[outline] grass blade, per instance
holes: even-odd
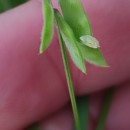
[[[41,43],[40,49],[39,52],[42,53],[49,47],[51,40],[52,40],[54,27],[53,28],[54,24],[54,13],[52,5],[50,0],[43,0],[43,12],[44,22],[44,26],[42,30]]]
[[[74,34],[72,30],[69,26],[65,21],[58,11],[56,9],[55,11],[55,16],[57,20],[58,25],[63,39],[66,45],[66,46],[68,49],[72,59],[77,67],[84,73],[86,73],[86,69],[84,60],[82,56],[82,54],[77,44],[78,44],[76,39],[75,38]]]
[[[59,3],[64,17],[66,21],[70,26],[73,30],[77,39],[78,39],[83,35],[91,35],[92,33],[91,34],[91,30],[90,26],[89,21],[85,13],[81,3],[80,0],[59,0]]]
[[[97,130],[104,130],[105,129],[105,125],[106,121],[109,111],[110,105],[111,107],[112,98],[114,93],[114,89],[112,88],[110,88],[107,92],[105,97],[104,100],[103,106],[101,112],[98,122],[96,129]]]
[[[88,129],[88,125],[90,124],[88,124],[89,120],[88,122],[89,118],[89,100],[88,102],[89,97],[87,96],[81,96],[83,97],[79,97],[76,99],[78,111],[79,117],[80,122],[81,130],[87,130]],[[73,129],[76,130],[76,128]]]
[[[83,56],[86,60],[87,61],[92,64],[96,65],[97,66],[104,67],[108,67],[108,66],[102,54],[99,50],[98,48],[91,48],[85,45],[79,45],[80,49],[82,50],[82,54]]]

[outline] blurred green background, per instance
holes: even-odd
[[[0,13],[4,12],[19,5],[23,3],[29,1],[27,0],[0,0]]]

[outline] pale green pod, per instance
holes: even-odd
[[[53,28],[54,24],[54,11],[50,0],[43,0],[43,12],[44,22],[44,26],[42,30],[41,42],[40,51],[39,49],[40,53],[43,53],[49,46],[51,42],[53,35],[54,26]]]
[[[77,44],[78,44],[78,43],[71,28],[70,27],[63,18],[57,10],[55,10],[55,15],[57,23],[59,27],[60,32],[63,39],[69,52],[72,59],[76,66],[84,73],[86,73],[86,69],[84,60],[82,56],[82,53],[81,53],[79,48]]]
[[[81,36],[80,39],[82,42],[80,42],[87,46],[91,48],[99,48],[100,47],[99,42],[96,38],[89,35],[83,35],[85,36]]]

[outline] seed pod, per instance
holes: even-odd
[[[81,36],[80,39],[82,42],[80,42],[87,46],[91,48],[99,48],[100,47],[99,42],[96,38],[89,35],[84,35],[86,36]]]

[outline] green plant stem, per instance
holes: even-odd
[[[81,130],[88,130],[89,122],[89,97],[90,96],[87,95],[83,96],[76,98],[77,105],[79,117]],[[75,125],[74,126],[74,130],[76,130]]]
[[[75,123],[77,130],[80,130],[80,126],[78,112],[76,102],[76,100],[73,87],[72,80],[69,67],[68,61],[67,57],[66,50],[63,40],[60,34],[60,31],[59,33],[59,37],[61,50],[63,61],[65,70],[66,78],[67,80],[69,93],[71,101],[73,113],[74,117]]]
[[[69,67],[68,60],[66,52],[66,49],[62,38],[60,34],[60,32],[58,32],[58,35],[59,37],[61,50],[63,61],[64,66],[65,70],[66,77],[68,86],[69,93],[71,101],[73,113],[76,127],[75,129],[78,130],[80,130],[80,125],[79,121],[80,123],[79,118],[78,111],[76,103],[76,100],[73,87],[72,80]],[[34,125],[25,130],[39,130],[39,128],[37,124],[36,126]]]
[[[101,112],[98,123],[96,130],[104,130],[105,129],[105,125],[106,121],[109,111],[109,109],[111,105],[113,95],[114,91],[114,88],[110,88],[107,92],[105,98],[104,97],[104,102],[102,107]]]

